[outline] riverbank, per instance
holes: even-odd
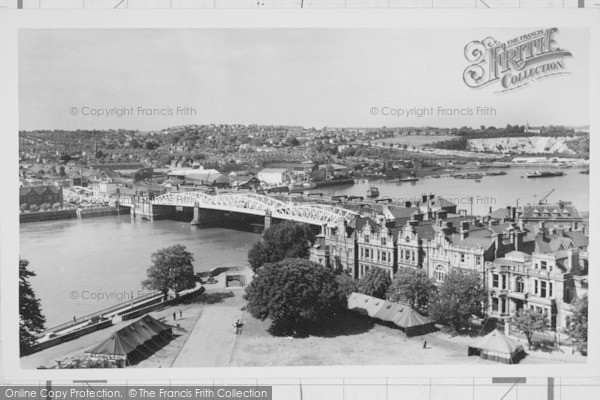
[[[20,213],[20,223],[25,223],[49,221],[68,219],[76,219],[100,217],[111,216],[125,214],[129,214],[130,210],[128,207],[97,207],[95,208],[75,208],[63,210],[55,210],[34,212]]]

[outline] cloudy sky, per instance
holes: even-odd
[[[468,65],[463,53],[467,42],[492,36],[501,42],[544,27],[525,27],[521,29],[385,29],[335,30],[331,29],[105,30],[21,30],[19,37],[20,129],[87,129],[122,128],[150,130],[191,123],[301,125],[306,127],[339,126],[468,126],[518,124],[545,125],[554,124],[583,125],[589,123],[589,40],[585,29],[561,29],[556,35],[557,44],[575,55],[565,59],[569,74],[540,80],[519,90],[498,94],[499,84],[477,89],[466,87],[461,76]],[[494,107],[497,115],[399,117],[370,114],[371,108],[459,108]],[[98,109],[132,108],[132,115],[101,117],[80,114]],[[139,116],[139,107],[172,110],[173,115]],[[177,107],[192,107],[197,115],[176,115]]]

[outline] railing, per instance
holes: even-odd
[[[67,322],[48,328],[36,336],[40,338],[50,333],[55,333],[70,327],[72,327],[84,322],[88,321],[94,318],[100,318],[104,315],[117,310],[121,309],[130,304],[134,304],[160,296],[163,296],[163,292],[155,291],[125,302],[123,302],[118,304],[75,319],[72,321]]]

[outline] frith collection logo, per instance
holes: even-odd
[[[498,82],[502,89],[498,92],[504,92],[523,87],[539,79],[566,73],[564,57],[572,56],[570,51],[558,47],[554,38],[559,29],[550,28],[522,35],[502,43],[490,37],[480,41],[473,41],[467,44],[464,51],[466,59],[473,64],[467,67],[463,74],[464,81],[469,87],[478,88]]]

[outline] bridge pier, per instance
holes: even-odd
[[[198,206],[197,205],[193,207],[193,218],[191,222],[190,221],[190,225],[195,226],[201,225],[200,216],[200,210]]]
[[[265,230],[271,227],[272,222],[272,218],[270,214],[266,214],[264,218],[264,228]]]
[[[213,210],[202,209],[197,205],[193,207],[194,212],[192,221],[190,221],[190,225],[195,226],[211,226],[216,225],[223,220],[222,215],[221,215]]]

